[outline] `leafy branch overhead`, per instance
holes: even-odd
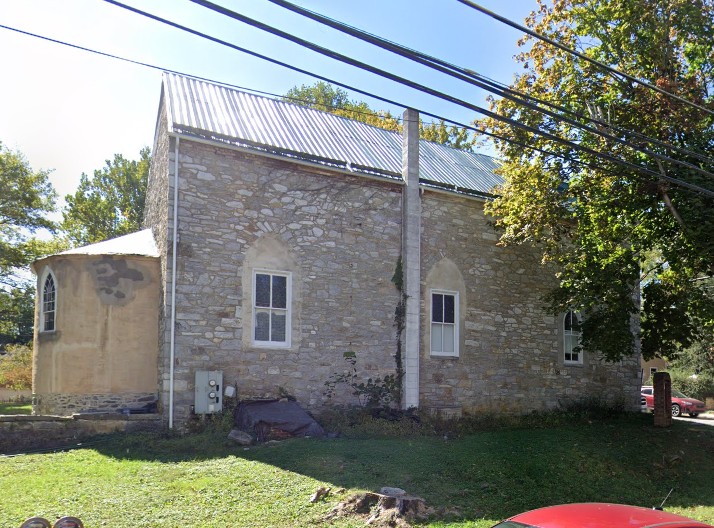
[[[714,1],[703,0],[538,0],[538,8],[526,21],[528,28],[641,81],[612,73],[531,36],[521,39],[522,52],[516,57],[523,67],[510,88],[540,100],[529,107],[508,99],[492,100],[492,110],[545,133],[537,134],[494,119],[484,119],[479,125],[502,138],[496,145],[504,162],[501,171],[505,181],[498,198],[487,207],[502,230],[502,244],[530,243],[539,246],[544,262],[554,263],[559,283],[547,299],[555,313],[570,308],[583,312],[583,346],[613,361],[630,354],[635,345],[636,315],[640,315],[643,356],[674,356],[679,348],[712,329],[712,301],[699,278],[712,276],[714,264],[714,201],[710,195],[692,190],[692,185],[714,191],[714,126],[712,92],[714,85]],[[645,82],[695,104],[688,104],[645,86]]]
[[[21,153],[7,149],[0,142],[0,282],[5,286],[16,286],[13,269],[25,266],[43,253],[42,243],[32,238],[33,234],[42,229],[53,231],[56,225],[46,217],[55,209],[56,194],[48,178],[48,171],[34,171]]]

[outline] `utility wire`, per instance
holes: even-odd
[[[563,107],[517,91],[470,70],[412,49],[336,20],[301,7],[285,0],[268,0],[272,3],[310,19],[403,57],[459,79],[513,101],[520,105],[548,116],[554,119],[563,121],[577,128],[600,136],[604,138],[627,146],[642,153],[664,160],[664,156],[612,135],[601,129],[588,126],[551,111],[537,107],[534,102],[602,127],[617,129],[626,134],[636,135],[648,142],[698,159],[705,162],[714,164],[714,159],[635,132],[597,119],[593,119]],[[710,176],[714,175],[694,165],[675,159],[675,163]],[[207,7],[210,2],[191,0]],[[672,161],[671,157],[666,159]]]
[[[495,13],[469,0],[456,0],[461,3],[478,11],[498,21],[525,33],[586,61],[603,69],[615,75],[623,77],[633,82],[703,111],[714,116],[714,111],[646,82],[624,72],[620,71],[605,64],[589,57],[558,42],[536,32],[509,19]]]
[[[496,119],[528,132],[538,135],[577,150],[659,179],[714,197],[714,191],[666,175],[595,150],[577,143],[572,142],[550,133],[505,117],[484,108],[399,76],[328,49],[223,7],[204,0],[190,0],[214,11],[280,37],[334,59],[370,72],[411,88]],[[135,12],[141,12],[114,0],[104,0],[120,7],[126,7]],[[160,19],[154,15],[150,15],[151,18]],[[170,21],[170,25],[176,25]]]
[[[191,74],[119,56],[33,33],[0,24],[0,28],[5,29],[36,38],[105,57],[122,61],[166,72],[180,75],[249,92],[286,99],[297,102],[310,102],[297,98],[287,97],[270,92],[262,91]],[[419,114],[462,128],[497,139],[510,142],[518,146],[550,156],[562,158],[573,163],[577,163],[592,168],[597,167],[566,156],[548,151],[485,131],[479,129],[473,126],[456,121],[421,109],[415,108]],[[337,81],[293,66],[227,43],[224,44],[244,52],[265,60],[324,81],[401,108],[406,108],[406,105]],[[356,112],[366,115],[374,116],[374,113],[366,112]],[[390,116],[397,121],[402,119],[397,116]],[[322,105],[328,108],[337,109],[329,105]],[[184,29],[180,25],[178,29]],[[196,32],[200,36],[204,35]]]
[[[305,70],[296,67],[221,40],[139,10],[111,0],[104,0],[110,3],[177,28],[256,57],[341,87],[396,106],[405,107],[403,104]],[[0,28],[6,29],[37,38],[84,51],[146,67],[186,76],[243,90],[275,96],[275,94],[247,88],[236,85],[189,74],[107,53],[73,44],[3,25]],[[548,156],[562,159],[571,163],[590,168],[610,171],[603,167],[576,159],[564,154],[552,152],[475,128],[471,126],[419,109],[415,108],[420,114],[501,140],[506,141],[526,149],[541,153]],[[714,194],[706,189],[700,188],[672,178],[668,178],[674,183],[684,184],[683,186],[710,196]],[[634,167],[639,170],[644,169],[635,165]],[[649,170],[651,174],[660,176]]]
[[[189,74],[152,64],[135,60],[89,48],[26,31],[16,28],[0,24],[0,28],[16,32],[24,35],[43,40],[75,49],[91,53],[108,58],[118,60],[163,72],[167,72],[190,77],[207,82],[216,83],[217,81],[207,78]],[[231,84],[218,82],[221,84],[249,92],[272,96],[281,97],[272,93]]]

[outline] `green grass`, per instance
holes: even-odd
[[[7,403],[0,403],[0,415],[12,415],[25,414],[29,415],[32,411],[32,407],[31,403],[24,403],[11,402]]]
[[[360,490],[377,490],[383,486],[397,486],[422,497],[437,513],[423,525],[437,528],[486,527],[514,513],[550,504],[583,501],[606,501],[648,506],[658,505],[673,487],[666,509],[714,524],[714,427],[678,421],[669,429],[654,429],[650,415],[629,415],[608,420],[579,419],[546,428],[520,427],[475,432],[447,440],[440,436],[416,436],[409,438],[342,438],[330,440],[299,439],[244,449],[226,440],[224,434],[203,433],[182,437],[163,435],[114,436],[101,438],[81,450],[0,458],[0,528],[15,528],[31,515],[41,515],[53,522],[62,515],[79,516],[87,527],[281,527],[326,525],[323,516],[341,500]],[[333,492],[324,503],[312,504],[308,500],[319,485],[332,486]],[[364,518],[340,518],[329,525],[337,527],[364,526]]]

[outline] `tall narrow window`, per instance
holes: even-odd
[[[255,272],[254,277],[254,343],[259,345],[290,346],[290,275],[283,273]]]
[[[582,320],[580,314],[574,311],[569,311],[565,314],[563,326],[564,350],[564,363],[569,364],[582,364],[583,360],[583,354],[581,346],[581,335],[582,337],[581,324]]]
[[[56,288],[54,279],[52,274],[50,272],[46,277],[43,284],[42,295],[41,325],[42,331],[55,331],[56,300]]]
[[[431,293],[431,354],[438,356],[459,356],[458,346],[459,342],[458,335],[458,323],[459,319],[458,310],[458,293],[454,292],[434,291]]]

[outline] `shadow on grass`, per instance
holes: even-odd
[[[376,490],[384,486],[399,487],[424,498],[429,506],[451,510],[455,520],[501,519],[522,511],[547,505],[574,502],[615,502],[649,507],[659,505],[670,490],[675,488],[667,503],[670,508],[714,507],[714,499],[710,491],[714,485],[714,427],[678,421],[670,429],[655,429],[649,415],[628,414],[605,420],[580,419],[546,428],[526,426],[487,430],[452,437],[446,434],[380,438],[296,439],[244,449],[225,438],[225,433],[206,432],[188,436],[154,435],[111,436],[91,447],[111,458],[159,461],[169,463],[235,457],[264,464],[307,476],[336,488]]]

